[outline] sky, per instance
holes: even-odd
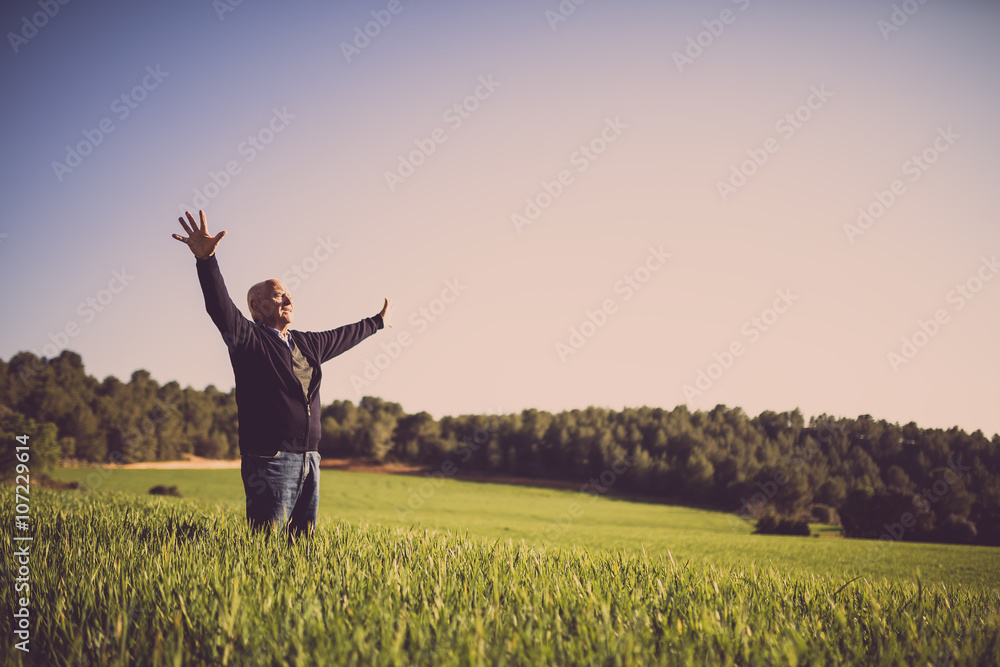
[[[805,415],[870,416],[904,424],[1000,433],[1000,235],[995,206],[1000,108],[1000,4],[986,1],[826,2],[739,0],[667,3],[638,0],[283,2],[204,0],[146,3],[12,0],[0,10],[4,101],[0,275],[9,297],[0,320],[0,359],[26,350],[51,359],[67,348],[81,354],[88,374],[123,379],[144,368],[159,382],[230,390],[235,382],[224,342],[206,313],[191,251],[176,240],[181,212],[205,210],[209,233],[227,232],[216,253],[231,296],[245,314],[248,287],[270,277],[284,280],[296,305],[292,329],[325,331],[373,315],[390,299],[393,325],[323,366],[322,402],[373,395],[434,416],[628,406],[740,407],[750,415],[798,408]]]

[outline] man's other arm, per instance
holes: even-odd
[[[381,313],[352,324],[342,326],[331,330],[319,332],[306,332],[313,340],[317,348],[320,361],[324,362],[345,352],[384,327],[384,322]]]

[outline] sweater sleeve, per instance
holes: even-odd
[[[248,343],[253,325],[238,309],[229,295],[220,270],[216,256],[214,254],[204,259],[196,259],[197,270],[205,301],[206,310],[220,332],[228,347],[235,348],[243,347]]]
[[[384,327],[384,323],[380,313],[372,317],[366,318],[358,322],[327,331],[317,332],[305,332],[315,343],[321,363],[339,355],[355,346]]]

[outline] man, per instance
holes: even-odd
[[[235,378],[242,476],[247,502],[247,518],[254,529],[273,524],[288,530],[289,539],[313,531],[317,515],[319,484],[320,397],[321,363],[343,353],[388,324],[390,305],[387,298],[379,315],[321,333],[290,330],[294,308],[290,293],[281,281],[273,278],[250,287],[247,298],[253,322],[246,319],[230,299],[214,253],[225,231],[212,236],[207,232],[205,212],[200,211],[200,227],[189,212],[179,219],[188,236],[172,235],[175,239],[186,243],[196,258],[197,271],[208,312],[227,344]]]

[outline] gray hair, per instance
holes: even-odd
[[[260,282],[252,286],[247,293],[247,302],[253,321],[259,323],[263,319],[259,311],[256,310],[252,304],[253,300],[261,301],[268,297],[267,291],[272,287],[272,282],[277,282],[274,278],[269,280]]]

